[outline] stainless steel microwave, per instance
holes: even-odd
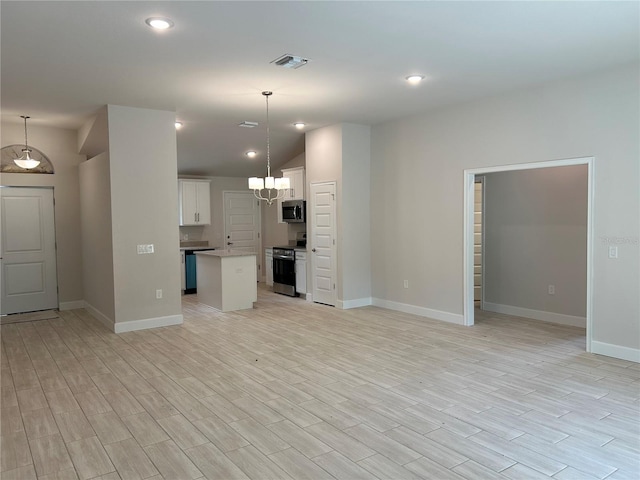
[[[282,218],[284,222],[291,223],[305,223],[306,219],[306,202],[302,200],[291,200],[282,202]]]

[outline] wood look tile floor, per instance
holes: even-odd
[[[183,297],[184,325],[115,335],[83,310],[60,312],[60,319],[1,325],[1,479],[265,479],[636,479],[640,478],[640,364],[585,353],[585,330],[478,311],[475,327],[463,327],[373,307],[342,310],[274,294],[260,287],[258,301],[252,310],[224,314],[198,303],[196,295]]]

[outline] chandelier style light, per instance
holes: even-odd
[[[22,155],[20,157],[13,160],[16,165],[21,168],[28,169],[32,169],[36,167],[40,164],[40,161],[35,159],[31,158],[30,153],[33,151],[28,147],[27,134],[27,119],[31,117],[27,116],[20,116],[24,119],[25,137],[25,147],[22,151]]]
[[[253,190],[255,197],[260,200],[264,200],[268,205],[272,205],[275,201],[283,199],[286,193],[290,188],[290,181],[288,177],[278,178],[271,177],[270,164],[270,141],[269,118],[269,97],[273,93],[270,91],[263,91],[262,94],[266,99],[267,123],[266,131],[267,149],[267,175],[265,178],[251,177],[248,180],[249,189]]]

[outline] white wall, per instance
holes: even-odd
[[[305,152],[306,156],[305,187],[306,192],[311,192],[310,184],[314,183],[336,181],[336,217],[337,233],[339,235],[342,216],[342,125],[337,124],[310,131],[305,134]],[[342,251],[340,242],[338,240],[337,251],[337,266],[338,272],[336,272],[337,293],[342,292]],[[310,216],[311,203],[307,203],[307,208],[309,245],[308,252],[312,246],[312,228]],[[313,258],[308,262],[309,268],[308,279],[312,279],[308,283],[308,292],[313,293],[312,273]],[[312,202],[312,197],[308,195],[308,202]],[[337,295],[338,301],[342,298]],[[308,255],[314,255],[311,251]]]
[[[105,152],[80,164],[80,192],[81,214],[82,249],[84,288],[84,300],[87,308],[92,312],[103,317],[108,324],[114,324],[116,319],[115,304],[114,273],[112,231],[111,192],[109,158],[109,154]]]
[[[368,206],[370,201],[369,175],[370,169],[370,127],[352,124],[340,124],[317,129],[306,134],[306,189],[310,192],[310,184],[327,181],[336,181],[337,271],[337,306],[345,308],[369,304],[371,299],[370,215]],[[311,225],[309,224],[308,233],[311,237]]]
[[[370,202],[370,185],[371,131],[369,126],[350,124],[343,124],[342,144],[342,221],[339,234],[340,243],[342,247],[342,291],[340,297],[347,306],[352,305],[370,304],[371,299],[371,242],[370,233],[371,229]]]
[[[587,249],[587,165],[570,166],[494,173],[484,175],[484,286],[484,309],[506,313],[510,311],[526,316],[560,322],[570,322],[576,326],[586,327]],[[548,285],[555,285],[555,295],[548,294]]]
[[[175,114],[170,112],[108,105],[110,174],[115,296],[116,330],[129,329],[121,323],[138,321],[137,325],[150,325],[154,322],[181,322],[180,274],[178,214],[177,156],[175,126]],[[154,244],[155,254],[137,255],[137,244]],[[156,299],[156,289],[163,290],[163,299]]]
[[[375,126],[372,132],[372,225],[373,291],[374,297],[443,312],[461,320],[463,309],[463,169],[590,156],[595,156],[593,339],[600,351],[626,352],[636,356],[640,347],[640,314],[638,301],[640,260],[638,245],[640,209],[639,160],[640,156],[639,67],[635,64],[624,68],[544,85],[536,88],[452,107]],[[630,239],[620,245],[619,260],[607,259],[606,239]],[[410,289],[402,289],[403,279],[409,279]]]
[[[57,258],[57,270],[60,308],[76,308],[82,304],[83,296],[83,286],[80,223],[79,179],[78,166],[86,157],[77,154],[76,134],[74,130],[39,126],[28,124],[29,144],[44,153],[53,164],[55,171],[54,175],[42,174],[1,174],[0,184],[10,186],[53,186],[55,202]],[[0,145],[24,144],[24,123],[14,123],[2,122]]]

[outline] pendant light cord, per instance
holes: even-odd
[[[27,127],[27,119],[31,117],[28,116],[22,116],[22,117],[24,120],[25,139],[25,150],[28,150],[28,146]]]
[[[267,177],[271,177],[270,168],[270,133],[269,110],[269,96],[273,93],[270,91],[265,91],[261,93],[266,97],[266,104],[267,124],[266,129],[267,151]]]

